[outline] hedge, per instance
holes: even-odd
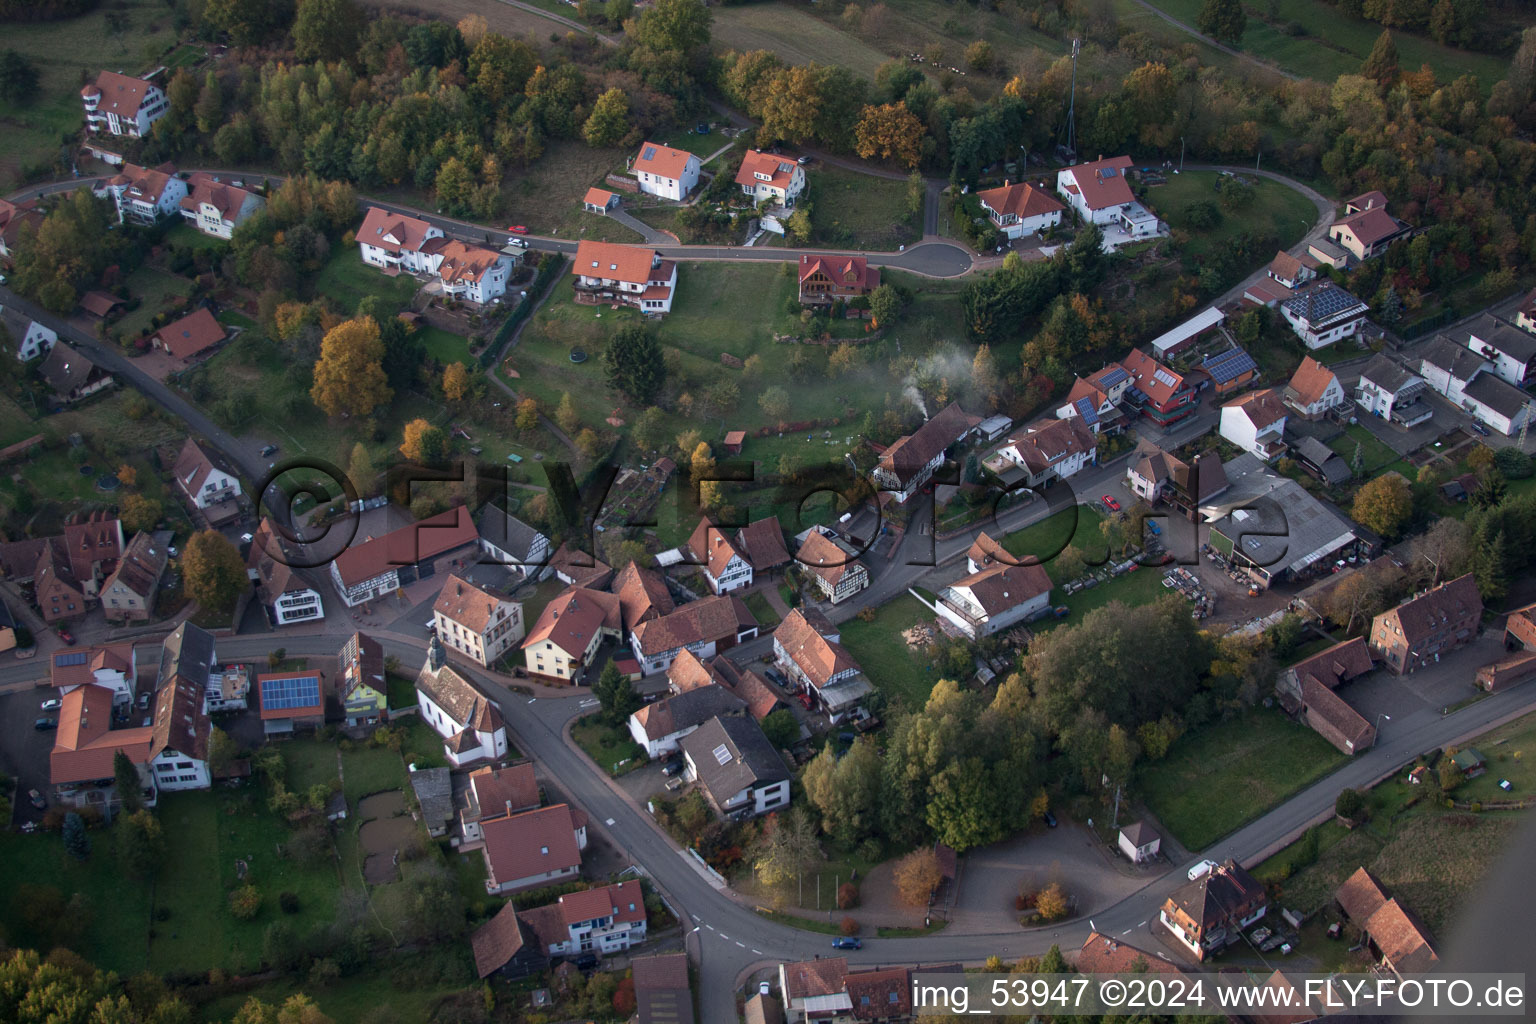
[[[550,253],[541,258],[536,278],[523,298],[497,330],[491,342],[481,354],[479,361],[482,368],[490,368],[517,327],[529,316],[542,295],[547,291],[552,282],[563,274],[565,263],[563,255]]]

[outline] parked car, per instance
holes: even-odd
[[[1043,816],[1043,820],[1048,828],[1057,828],[1059,823],[1056,817],[1051,811],[1047,810]]]
[[[62,627],[58,629],[59,636],[66,644],[71,645],[75,644],[75,639],[70,631]]]
[[[261,457],[269,457],[276,453],[280,450],[278,445],[268,444],[261,449],[260,453]]]
[[[797,160],[797,164],[802,165],[806,165],[811,161],[811,157],[807,155],[801,155]]]
[[[50,717],[40,717],[34,721],[34,728],[39,731],[47,731],[57,729],[57,719]]]
[[[1187,875],[1188,880],[1193,881],[1214,870],[1217,866],[1216,862],[1208,859],[1203,860],[1192,867],[1189,871]]]
[[[1147,525],[1147,529],[1155,536],[1160,536],[1161,532],[1161,528],[1155,520],[1147,519],[1145,521]]]
[[[1121,510],[1121,505],[1113,496],[1106,494],[1102,496],[1103,503],[1113,511],[1118,512]]]
[[[588,953],[580,955],[572,962],[579,970],[586,971],[595,969],[600,963],[598,956],[592,953]]]
[[[152,694],[150,691],[145,691],[139,695],[137,703],[139,710],[145,710],[148,708]]]
[[[527,234],[529,229],[524,225],[512,225],[507,228],[507,231],[513,234],[520,235]]]
[[[48,807],[46,800],[40,792],[35,788],[28,791],[28,799],[33,808],[37,810],[44,810]]]
[[[835,949],[857,950],[862,948],[862,940],[856,937],[840,937],[832,939],[832,947]]]
[[[1492,436],[1490,432],[1483,424],[1473,421],[1469,423],[1470,429],[1482,437],[1487,437]]]
[[[662,769],[663,775],[669,778],[680,774],[684,769],[684,762],[680,759],[676,759],[666,762]]]
[[[60,709],[62,704],[60,699],[54,699],[44,700],[41,704],[41,710],[46,711],[55,711]]]

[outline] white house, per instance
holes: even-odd
[[[502,565],[518,580],[541,579],[548,574],[552,550],[550,538],[493,504],[487,503],[476,517],[480,549],[491,560]]]
[[[1041,233],[1060,224],[1065,207],[1046,193],[1022,182],[1010,184],[1006,182],[1002,186],[977,193],[979,203],[996,228],[1011,240]]]
[[[680,201],[697,185],[700,171],[700,159],[692,153],[648,141],[643,144],[629,171],[638,179],[640,191],[666,199]]]
[[[1133,166],[1129,156],[1120,156],[1062,169],[1057,174],[1057,191],[1069,205],[1073,207],[1084,220],[1099,225],[1106,225],[1118,222],[1122,206],[1136,202],[1125,173]]]
[[[1266,389],[1261,391],[1253,392],[1222,406],[1219,430],[1220,435],[1240,448],[1267,462],[1281,455],[1289,447],[1283,439],[1287,417],[1286,406],[1275,389]]]
[[[323,596],[302,577],[293,571],[293,559],[280,532],[269,517],[263,517],[254,534],[247,557],[247,573],[274,626],[282,626],[324,618]]]
[[[1489,362],[1491,371],[1504,381],[1517,387],[1523,387],[1536,370],[1536,336],[1494,315],[1485,313],[1469,327],[1462,328],[1466,333],[1464,340],[1466,347]]]
[[[572,957],[589,952],[604,956],[623,951],[644,941],[646,935],[647,915],[640,881],[633,879],[618,883],[560,896],[556,903],[519,912],[517,917],[535,935],[544,955],[552,957]]]
[[[856,660],[840,643],[840,633],[824,616],[797,607],[790,612],[773,632],[774,658],[789,678],[792,689],[807,693],[828,714],[832,724],[837,724],[854,713],[862,699],[874,689]]]
[[[221,502],[238,497],[241,493],[241,484],[237,478],[216,466],[196,441],[189,437],[185,442],[177,460],[173,471],[178,484],[196,508],[207,509]]]
[[[181,202],[187,195],[187,183],[177,176],[174,166],[167,164],[155,169],[149,169],[131,163],[125,164],[121,172],[109,180],[96,191],[97,195],[111,198],[115,204],[119,223],[151,224],[179,212]]]
[[[167,98],[160,87],[146,80],[108,71],[98,72],[94,81],[84,86],[81,91],[87,129],[91,132],[104,132],[119,136],[142,137],[148,135],[151,125],[168,110]]]
[[[1122,853],[1133,863],[1140,864],[1150,861],[1156,857],[1160,850],[1160,835],[1144,822],[1138,821],[1121,828],[1118,837],[1118,846]]]
[[[1289,289],[1296,290],[1317,276],[1318,261],[1309,254],[1297,256],[1281,250],[1276,255],[1267,269],[1268,277]]]
[[[435,246],[428,252],[425,245],[431,240],[444,238],[443,230],[423,220],[388,211],[377,207],[370,207],[355,235],[363,262],[384,270],[402,270],[414,274],[429,274],[433,271],[432,256],[437,251]]]
[[[1011,438],[999,451],[1000,455],[1024,470],[1029,486],[1039,486],[1055,479],[1069,479],[1085,466],[1097,464],[1097,440],[1083,417],[1074,416],[1066,419],[1044,420],[1028,425],[1024,433]]]
[[[607,638],[618,639],[622,633],[622,606],[618,595],[573,585],[548,603],[522,643],[525,666],[533,675],[580,683],[587,668],[592,665],[598,647]]]
[[[1384,354],[1376,354],[1362,370],[1353,397],[1355,403],[1366,412],[1391,421],[1404,428],[1412,427],[1431,418],[1434,413],[1427,403],[1418,400],[1429,389],[1424,379],[1400,366]]]
[[[631,648],[644,673],[649,674],[666,670],[678,654],[686,648],[703,662],[745,640],[755,637],[758,631],[757,622],[740,598],[733,595],[719,595],[684,604],[668,614],[642,622],[634,627],[630,637]]]
[[[621,303],[655,315],[670,312],[677,285],[677,267],[675,262],[663,259],[658,251],[633,246],[585,240],[579,243],[573,267],[577,280],[574,287],[576,301],[586,304]]]
[[[480,246],[467,244],[455,239],[442,243],[432,257],[435,262],[432,272],[438,278],[445,296],[483,305],[499,299],[505,292],[514,261],[510,255]]]
[[[584,811],[562,803],[519,813],[504,813],[501,808],[481,807],[482,815],[478,827],[483,843],[482,852],[487,869],[485,887],[487,894],[502,895],[572,880],[578,877],[587,840],[587,817]]]
[[[201,172],[194,172],[189,179],[191,191],[179,201],[182,216],[203,234],[228,240],[232,237],[233,230],[265,206],[265,199],[237,185],[222,183],[217,179]]]
[[[967,437],[974,431],[981,418],[969,415],[956,403],[951,403],[911,434],[897,439],[883,452],[872,473],[875,484],[883,491],[893,492],[898,502],[904,504],[924,487],[944,461],[946,450]]]
[[[1014,565],[999,563],[957,580],[939,592],[934,606],[938,613],[974,640],[993,635],[1037,616],[1049,608],[1051,583],[1043,566],[1039,564]]]
[[[756,721],[749,717],[713,717],[681,740],[685,778],[699,783],[709,801],[721,815],[757,816],[787,806],[790,800],[791,777],[781,758]]]
[[[1363,326],[1369,307],[1363,302],[1344,290],[1325,281],[1318,281],[1281,304],[1280,309],[1295,334],[1302,339],[1307,348],[1315,350],[1356,334]]]
[[[347,607],[354,607],[393,592],[412,582],[455,567],[457,562],[479,543],[474,522],[466,506],[456,506],[448,511],[351,545],[330,561],[330,576],[335,589]]]
[[[500,711],[495,702],[481,692],[467,679],[446,663],[445,650],[435,634],[429,642],[427,659],[416,680],[420,716],[443,738],[446,756],[455,768],[479,760],[496,760],[507,755],[507,735]]]
[[[739,716],[746,712],[747,704],[718,683],[710,683],[645,704],[628,718],[628,729],[635,742],[645,748],[648,759],[655,759],[677,751],[680,740],[716,716]]]
[[[28,317],[15,308],[0,306],[0,323],[9,335],[18,361],[25,362],[48,353],[57,342],[57,332],[43,324]]]
[[[1461,347],[1447,337],[1441,336],[1432,341],[1421,356],[1420,371],[1428,385],[1488,427],[1508,437],[1517,432],[1532,418],[1532,400],[1529,394],[1501,379],[1495,371],[1495,364],[1471,349]]]
[[[521,603],[513,601],[498,593],[487,590],[456,574],[450,574],[434,605],[433,618],[436,634],[445,644],[483,666],[492,666],[521,641],[525,633]]]
[[[795,160],[756,150],[747,150],[734,180],[744,194],[752,198],[754,203],[769,199],[785,209],[792,209],[807,185],[804,169]]]
[[[751,586],[753,579],[753,569],[750,561],[734,542],[705,515],[687,541],[686,548],[693,562],[699,565],[713,593],[717,595]]]
[[[852,596],[868,586],[870,582],[868,571],[859,558],[858,553],[825,527],[811,527],[796,553],[795,559],[809,575],[824,599],[835,605]]]
[[[51,661],[51,685],[58,690],[61,697],[82,686],[93,685],[108,689],[112,694],[112,705],[117,706],[131,703],[134,698],[137,671],[135,646],[130,642],[67,649],[54,652]]]
[[[1293,412],[1305,419],[1314,420],[1345,404],[1346,396],[1338,377],[1333,371],[1310,356],[1306,356],[1284,389],[1283,400]]]

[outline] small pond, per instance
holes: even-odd
[[[359,803],[359,817],[364,820],[359,829],[359,838],[365,857],[363,868],[364,880],[369,884],[387,884],[398,880],[397,851],[416,835],[417,827],[407,811],[404,794],[397,790],[368,796]]]

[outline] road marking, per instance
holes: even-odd
[[[762,951],[758,949],[754,948],[751,951],[755,954],[762,955]]]
[[[605,825],[612,827],[615,823],[615,819],[611,818],[605,819]]]
[[[538,698],[532,698],[527,701],[527,704],[531,704],[535,702]]]
[[[742,942],[738,941],[735,942],[737,946],[742,948],[746,948]]]
[[[1121,932],[1122,937],[1129,934],[1132,929],[1129,928]]]
[[[728,940],[731,938],[723,932],[718,933],[723,940]]]
[[[715,931],[714,927],[711,925],[706,924],[705,927],[712,931]]]

